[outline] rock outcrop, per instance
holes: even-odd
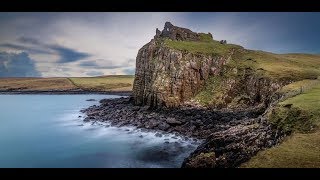
[[[169,22],[166,22],[163,30],[161,31],[160,32],[157,28],[156,30],[156,34],[155,38],[168,38],[172,40],[185,41],[199,41],[200,39],[200,35],[197,33],[191,31],[191,30],[184,28],[178,27],[173,25]],[[211,36],[212,38],[212,35]]]
[[[124,98],[108,99],[101,100],[99,106],[94,105],[87,109],[81,111],[87,114],[84,121],[97,122],[110,122],[112,126],[121,126],[130,125],[145,129],[156,130],[160,133],[163,131],[185,136],[186,139],[193,138],[206,140],[187,158],[183,162],[182,167],[189,168],[237,167],[242,163],[248,160],[260,150],[273,146],[279,142],[284,134],[273,128],[267,121],[265,117],[261,116],[264,111],[264,107],[257,107],[253,109],[248,109],[241,111],[229,111],[198,108],[191,106],[187,106],[176,108],[168,108],[148,109],[144,107],[134,105],[129,97]]]
[[[225,56],[215,56],[200,54],[195,54],[170,48],[164,45],[161,39],[164,38],[168,38],[172,40],[195,41],[199,41],[200,35],[188,29],[177,27],[168,22],[167,22],[162,33],[157,29],[155,38],[153,39],[139,50],[136,60],[136,70],[133,88],[133,95],[136,105],[147,105],[151,107],[160,107],[158,106],[174,107],[178,106],[185,101],[196,95],[200,91],[209,75],[214,74],[218,74],[223,65],[225,65],[230,59],[232,52]],[[210,33],[209,37],[213,37]]]
[[[267,104],[272,93],[279,89],[282,85],[267,78],[257,75],[256,70],[249,68],[238,67],[229,65],[231,60],[238,58],[247,51],[241,47],[233,48],[227,44],[221,44],[217,41],[215,46],[217,50],[210,53],[197,53],[175,48],[168,47],[164,41],[168,40],[172,42],[177,42],[181,41],[188,42],[194,42],[205,43],[209,41],[215,42],[212,38],[212,34],[196,33],[188,29],[173,26],[170,22],[166,22],[163,31],[156,30],[156,34],[154,38],[140,49],[136,58],[136,70],[133,88],[133,96],[135,104],[144,106],[155,107],[177,107],[195,97],[205,86],[209,78],[216,77],[221,79],[220,85],[213,85],[222,87],[222,92],[214,98],[216,102],[212,104],[217,108],[231,108],[241,106],[245,108],[249,106],[255,106],[261,104]],[[201,35],[205,35],[206,39],[203,40]],[[220,53],[222,48],[224,53]]]
[[[281,131],[272,129],[274,128],[268,123],[266,117],[261,117],[254,118],[249,121],[246,119],[241,119],[241,124],[235,125],[225,130],[221,131],[217,131],[211,134],[189,157],[185,159],[182,165],[183,168],[197,168],[201,167],[206,168],[234,168],[249,160],[253,156],[257,154],[257,152],[263,149],[269,148],[279,143],[283,139],[284,135]],[[208,157],[204,160],[203,157]]]

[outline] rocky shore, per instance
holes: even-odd
[[[135,106],[132,98],[126,97],[112,99],[102,99],[99,106],[95,105],[81,111],[87,115],[84,121],[94,121],[109,122],[114,126],[121,126],[130,125],[145,129],[151,129],[168,132],[175,133],[189,137],[206,140],[183,162],[182,167],[236,167],[248,160],[260,150],[266,148],[270,147],[278,143],[283,135],[275,130],[267,123],[266,119],[262,115],[266,107],[258,107],[250,109],[235,111],[209,109],[192,105],[185,105],[178,108],[166,108],[152,109],[147,106]]]

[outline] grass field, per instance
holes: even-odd
[[[65,77],[57,78],[0,78],[0,91],[37,91],[72,90],[80,89],[90,91],[131,91],[133,83],[134,76],[120,75],[115,76],[91,77],[85,77],[63,78]]]
[[[131,91],[132,89],[134,76],[128,75],[123,75],[121,76],[112,76],[98,77],[94,77],[68,78],[74,85],[80,88],[85,90],[96,91]]]
[[[4,91],[17,90],[23,91],[21,90],[30,91],[37,90],[41,91],[54,90],[69,90],[76,89],[78,88],[71,83],[67,78],[0,78],[0,90]]]
[[[257,69],[263,69],[266,73],[266,75],[274,79],[289,79],[293,81],[298,81],[306,79],[316,79],[320,74],[320,55],[298,54],[276,54],[260,51],[250,51],[243,56],[244,59],[251,58],[255,61]]]
[[[320,84],[314,85],[316,83],[312,82],[313,88],[301,94],[294,97],[288,99],[280,103],[279,106],[284,110],[282,106],[288,104],[292,104],[291,109],[295,108],[304,112],[311,118],[305,119],[300,116],[295,116],[288,118],[283,117],[283,118],[279,120],[287,120],[285,123],[287,127],[292,127],[294,131],[292,135],[286,138],[283,143],[274,147],[260,152],[249,161],[240,167],[264,167],[268,168],[287,167],[299,168],[310,167],[315,167],[320,168],[320,131],[319,127],[320,123]],[[299,82],[298,84],[310,84],[310,81]],[[294,87],[296,85],[292,85],[290,88]],[[278,111],[278,113],[281,118],[281,114]],[[295,121],[300,119],[300,122]],[[284,114],[288,116],[288,113]],[[310,124],[312,128],[310,128]]]
[[[246,168],[320,168],[320,133],[318,130],[317,132],[305,134],[300,133],[296,133],[287,138],[284,142],[279,145],[269,149],[260,152],[248,162],[243,164],[241,167]]]
[[[241,46],[232,44],[225,44],[223,45],[218,41],[211,39],[208,34],[200,33],[201,41],[174,41],[169,39],[165,39],[164,42],[165,45],[171,48],[189,52],[193,53],[197,53],[211,55],[225,55],[223,54],[229,53],[232,48],[240,49],[244,49]]]

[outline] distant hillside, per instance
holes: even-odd
[[[111,75],[113,76],[95,77],[77,77],[67,78],[63,77],[55,78],[0,78],[0,91],[80,91],[84,90],[87,91],[131,91],[133,83],[133,76],[129,75]]]

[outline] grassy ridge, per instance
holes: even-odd
[[[49,91],[74,90],[79,89],[91,91],[131,91],[132,89],[133,81],[134,77],[130,75],[117,75],[115,76],[88,77],[83,77],[63,78],[65,77],[57,78],[0,78],[0,91]]]
[[[319,127],[320,123],[320,82],[317,80],[313,80],[318,82],[303,81],[284,87],[284,91],[288,92],[288,89],[297,90],[301,87],[301,84],[305,85],[304,87],[312,86],[312,88],[307,90],[301,94],[288,99],[280,103],[277,108],[276,115],[277,118],[269,118],[272,123],[286,130],[293,131],[293,134],[287,138],[284,142],[277,146],[260,152],[248,162],[243,164],[242,167],[315,167],[320,168],[320,131]],[[289,104],[293,105],[289,108],[283,107]]]
[[[289,137],[282,143],[279,145],[264,151],[260,152],[248,162],[243,164],[241,167],[246,168],[312,168],[312,167],[316,168],[320,168],[320,158],[319,154],[320,150],[320,133],[318,130],[317,132],[308,134],[296,133]]]
[[[320,74],[320,55],[304,54],[276,54],[268,52],[251,50],[247,50],[240,46],[232,44],[222,44],[218,41],[209,38],[207,34],[201,34],[201,41],[174,41],[169,39],[165,39],[164,42],[165,46],[178,50],[185,51],[196,54],[204,54],[216,56],[224,56],[228,54],[232,51],[236,51],[232,56],[232,60],[230,65],[243,66],[249,66],[257,70],[264,72],[264,75],[272,78],[278,80],[284,80],[299,81],[305,79],[316,79]]]
[[[320,74],[320,56],[315,55],[301,54],[294,55],[288,54],[276,54],[260,51],[250,51],[244,55],[246,57],[251,58],[256,61],[258,69],[263,69],[266,73],[266,75],[274,79],[283,80],[287,79],[293,81],[298,81],[306,79],[316,79]]]
[[[230,44],[220,44],[220,42],[212,39],[208,34],[200,33],[200,37],[201,41],[177,41],[169,39],[165,39],[164,42],[165,45],[171,48],[179,50],[186,51],[193,53],[205,54],[210,55],[223,55],[227,53],[232,49],[240,49],[244,48],[238,45]]]

